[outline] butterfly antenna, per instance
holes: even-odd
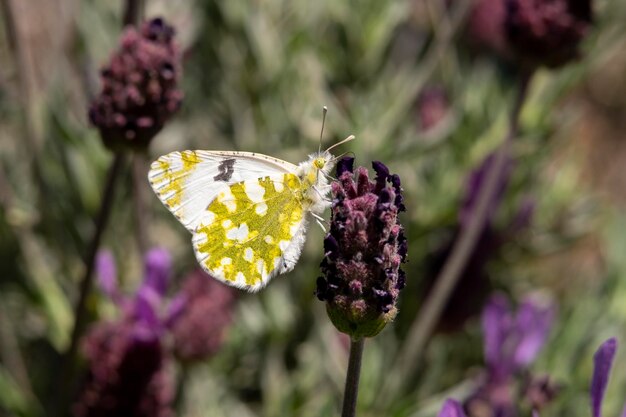
[[[323,114],[322,125],[320,135],[319,145],[318,150],[318,154],[321,153],[321,149],[323,136],[324,129],[326,116],[328,110],[326,106],[323,106],[323,111],[322,109]]]
[[[351,135],[339,142],[334,144],[327,149],[326,150],[325,152],[328,152],[334,148],[343,144],[347,142],[351,141],[355,139],[355,135]]]

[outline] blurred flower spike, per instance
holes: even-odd
[[[171,260],[168,251],[157,248],[149,251],[145,257],[145,271],[143,283],[133,297],[125,297],[118,291],[114,259],[108,251],[99,252],[97,260],[97,276],[100,287],[121,309],[124,315],[135,322],[139,331],[150,332],[159,335],[166,331],[172,336],[172,350],[178,359],[188,362],[206,359],[219,351],[225,336],[225,332],[232,319],[232,314],[235,298],[235,291],[213,279],[201,270],[195,270],[183,280],[182,289],[168,302],[165,297],[170,281]]]
[[[549,335],[555,315],[555,306],[542,300],[529,297],[523,301],[515,315],[507,299],[504,295],[496,295],[490,301],[483,312],[482,323],[484,338],[484,352],[490,378],[493,381],[506,381],[514,374],[528,367],[535,359],[543,347]]]
[[[101,72],[102,90],[89,107],[89,118],[91,123],[99,129],[104,143],[109,149],[144,149],[181,105],[183,94],[177,87],[181,74],[180,53],[173,41],[175,30],[160,18],[155,18],[143,24],[139,30],[133,27],[127,27],[120,40],[119,48],[112,56],[109,63]]]
[[[469,31],[474,41],[490,48],[504,57],[513,60],[528,68],[543,66],[554,68],[562,66],[579,57],[579,46],[591,27],[593,17],[591,0],[477,0],[469,20]]]
[[[121,309],[125,318],[135,323],[137,332],[141,332],[146,336],[151,333],[154,337],[159,337],[164,330],[175,321],[184,308],[186,301],[183,294],[175,297],[165,309],[166,301],[165,297],[170,279],[171,271],[171,257],[168,251],[162,248],[154,248],[147,252],[144,258],[144,280],[134,296],[125,296],[121,294],[117,285],[116,267],[114,259],[111,253],[107,251],[103,251],[98,254],[96,261],[96,268],[98,283],[104,293],[110,297]]]
[[[610,374],[617,349],[618,344],[616,338],[610,338],[599,347],[594,356],[594,370],[590,390],[590,394],[592,413],[592,417],[602,417],[602,406],[606,389],[608,384]],[[622,415],[626,415],[626,406]]]
[[[401,263],[406,262],[407,244],[402,225],[398,222],[398,213],[405,210],[400,181],[398,175],[390,175],[388,168],[380,162],[372,162],[376,177],[370,182],[367,169],[362,167],[353,170],[354,159],[346,157],[339,161],[337,168],[337,181],[332,183],[332,202],[330,231],[324,241],[325,256],[321,264],[322,277],[318,278],[316,294],[319,299],[326,302],[328,315],[335,327],[355,340],[376,335],[397,315],[396,304],[399,292],[405,285],[405,274],[400,268]]]
[[[73,409],[75,417],[87,417],[116,415],[165,417],[172,415],[171,405],[174,393],[173,382],[167,368],[169,358],[161,337],[167,321],[175,317],[182,303],[173,302],[169,311],[162,318],[160,310],[171,267],[170,253],[162,249],[152,249],[145,257],[145,271],[144,282],[134,297],[125,297],[120,294],[117,286],[116,269],[113,258],[109,252],[101,252],[97,259],[98,278],[101,288],[122,308],[123,316],[119,321],[99,323],[93,327],[83,340],[83,352],[89,364],[89,373],[78,400]]]
[[[100,252],[96,260],[97,277],[100,288],[120,308],[122,315],[118,321],[97,323],[83,339],[83,352],[89,364],[88,378],[74,407],[74,415],[78,417],[108,416],[115,415],[167,417],[172,415],[171,405],[174,391],[168,366],[173,356],[185,362],[207,359],[218,351],[222,344],[226,328],[230,324],[234,295],[232,290],[203,273],[195,272],[185,279],[182,290],[171,299],[165,298],[171,276],[171,256],[165,249],[157,248],[149,251],[144,258],[144,279],[136,293],[131,296],[123,295],[118,288],[115,260],[109,251]]]
[[[555,315],[555,306],[543,299],[532,297],[526,298],[518,308],[517,313],[513,311],[507,298],[503,295],[494,295],[483,311],[482,322],[484,337],[484,353],[487,366],[487,373],[485,381],[466,401],[465,408],[470,416],[494,416],[513,417],[518,415],[518,400],[515,392],[516,378],[531,365],[543,347],[549,335]],[[527,396],[534,409],[538,410],[554,398],[559,389],[543,377],[543,386],[540,379],[534,378],[530,374],[531,380],[527,382],[527,391],[542,391],[533,393],[534,397]],[[536,398],[539,393],[542,398]]]

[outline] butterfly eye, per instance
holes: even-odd
[[[314,161],[314,166],[318,169],[323,169],[326,163],[325,159],[321,158],[316,158]]]

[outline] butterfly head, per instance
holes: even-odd
[[[314,158],[313,163],[313,167],[319,169],[317,170],[322,170],[326,165],[328,161],[327,158],[326,158],[322,156],[318,156]]]
[[[308,186],[319,186],[326,185],[326,180],[334,164],[334,159],[333,155],[326,151],[323,151],[310,155],[308,160],[304,162],[300,165],[300,179]]]

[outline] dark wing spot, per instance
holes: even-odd
[[[225,182],[230,180],[232,176],[234,171],[234,167],[235,159],[228,159],[221,161],[218,167],[219,172],[213,179],[216,181],[223,181]]]

